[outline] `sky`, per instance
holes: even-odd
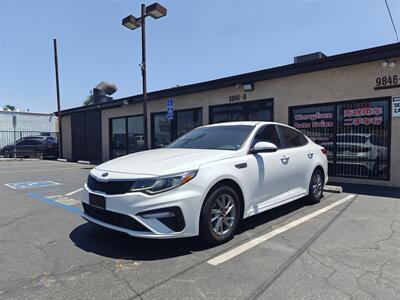
[[[328,56],[397,42],[384,0],[239,0],[173,0],[158,0],[168,11],[167,16],[159,19],[146,18],[148,91],[152,91],[225,77],[292,63],[294,56],[321,51]],[[141,39],[140,30],[131,31],[121,25],[121,20],[129,14],[140,16],[140,3],[151,4],[155,1],[112,0],[0,0],[0,108],[9,103],[22,110],[28,109],[33,112],[53,112],[57,109],[53,48],[53,38],[57,39],[58,49],[61,103],[62,109],[80,106],[93,88],[102,80],[117,84],[118,91],[113,95],[114,99],[140,94],[143,90],[139,65],[141,58]],[[400,35],[400,0],[388,0],[397,30]]]

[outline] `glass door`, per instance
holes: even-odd
[[[114,118],[110,120],[110,157],[113,158],[136,152],[145,150],[145,144],[144,146],[145,136],[143,127],[143,116],[142,115],[138,116],[132,116],[126,117]]]

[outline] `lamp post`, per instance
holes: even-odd
[[[143,121],[145,138],[144,142],[145,150],[149,149],[148,145],[147,126],[147,88],[146,65],[146,51],[145,28],[145,19],[148,15],[155,19],[161,18],[167,14],[167,9],[157,3],[155,3],[146,7],[144,3],[141,6],[141,17],[137,18],[131,15],[128,16],[122,20],[122,25],[132,30],[141,27],[142,47],[142,61],[140,65],[141,69],[142,76],[143,94]]]

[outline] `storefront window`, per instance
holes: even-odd
[[[171,134],[172,128],[172,121],[168,121],[166,118],[166,113],[156,113],[158,114],[153,114],[152,123],[153,136],[152,141],[152,147],[154,148],[158,148],[163,147],[167,145],[172,141],[171,137],[173,135]]]
[[[116,157],[121,156],[127,154],[126,133],[126,123],[125,118],[117,118],[111,120],[111,157]]]
[[[194,109],[175,111],[174,114],[174,119],[169,122],[166,118],[166,112],[152,114],[152,148],[158,148],[163,147],[167,145],[177,138],[197,127],[202,125],[202,108]]]
[[[335,104],[298,107],[294,107],[290,109],[290,122],[292,126],[302,131],[309,137],[317,143],[323,146],[328,150],[329,172],[330,176],[335,176],[378,179],[389,179],[389,174],[388,170],[389,164],[389,104],[388,100],[372,99],[372,100],[345,102]]]
[[[131,116],[129,117],[124,117],[111,119],[111,125],[110,132],[111,130],[110,142],[111,158],[115,158],[124,155],[144,150],[144,145],[145,137],[143,127],[143,116]]]
[[[132,153],[140,151],[143,151],[145,148],[145,144],[144,146],[145,141],[143,118],[143,116],[135,116],[131,117],[128,117],[127,121],[128,135],[128,153]]]
[[[197,109],[195,110],[191,110],[177,111],[175,116],[176,120],[176,136],[173,138],[178,138],[184,134],[192,130],[197,127],[202,125],[202,111],[201,109]]]
[[[210,123],[215,123],[237,121],[272,121],[272,100],[256,100],[258,101],[244,102],[231,104],[212,106],[210,108]]]

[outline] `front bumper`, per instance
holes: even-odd
[[[82,194],[82,200],[84,208],[82,215],[84,219],[102,226],[137,237],[150,238],[173,238],[194,236],[198,235],[199,218],[200,214],[203,196],[198,186],[191,182],[170,191],[156,195],[149,195],[139,192],[116,195],[108,195],[104,193],[91,190],[86,183]],[[170,225],[171,222],[164,222],[168,219],[159,218],[161,211],[173,211],[176,217],[181,213],[184,226],[180,227]],[[106,209],[99,209],[89,204],[89,193],[105,197]],[[152,211],[147,216],[142,213]],[[175,231],[177,227],[179,231]]]

